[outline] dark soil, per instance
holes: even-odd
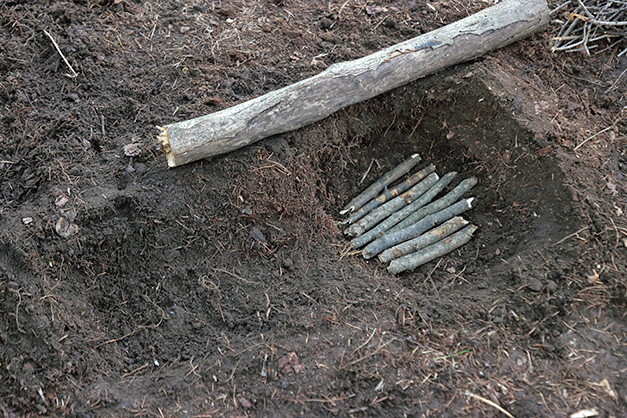
[[[627,415],[627,219],[627,125],[620,119],[627,100],[620,76],[627,65],[618,48],[592,56],[549,53],[554,27],[472,62],[446,70],[341,111],[311,126],[214,158],[170,170],[155,145],[156,127],[217,111],[316,74],[333,63],[354,59],[477,12],[475,2],[373,2],[330,1],[138,2],[117,0],[97,2],[3,2],[0,6],[0,225],[0,410],[4,416],[151,416],[160,417],[311,416],[504,417],[495,407],[467,393],[494,402],[517,417],[562,417],[594,407],[601,418]],[[479,205],[465,216],[480,228],[468,245],[411,273],[390,276],[383,265],[351,252],[339,226],[339,210],[365,187],[414,152],[441,174],[457,170],[460,179],[476,175],[480,182],[472,192]],[[44,31],[54,38],[78,76],[68,77],[69,69]],[[140,150],[138,157],[126,157],[123,148],[133,142]]]

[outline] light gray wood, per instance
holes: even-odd
[[[473,202],[476,206],[475,198],[469,198],[458,202],[438,212],[427,216],[408,228],[392,233],[383,236],[372,242],[362,251],[362,255],[365,259],[369,259],[377,255],[383,251],[397,244],[414,238],[424,233],[430,229],[444,222],[473,208]]]
[[[461,217],[457,216],[448,221],[413,239],[396,245],[381,252],[378,256],[379,261],[385,263],[408,254],[418,251],[447,237],[451,234],[468,225],[470,223]]]
[[[224,110],[196,118],[160,127],[158,139],[170,167],[229,152],[270,136],[299,128],[322,119],[339,110],[453,65],[478,57],[490,51],[504,46],[545,27],[549,20],[549,11],[546,0],[506,0],[466,18],[359,59],[332,65],[320,74]]]
[[[390,263],[387,269],[390,274],[399,274],[405,271],[412,271],[416,268],[434,259],[445,255],[460,247],[470,241],[474,232],[478,229],[473,225],[468,225],[462,230],[446,238],[418,251],[393,260]]]

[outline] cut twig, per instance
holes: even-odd
[[[390,233],[404,229],[414,224],[424,217],[441,210],[451,205],[463,196],[468,191],[477,184],[477,180],[474,176],[463,181],[455,188],[443,197],[440,199],[418,210],[400,222],[387,232]]]
[[[379,224],[374,228],[351,241],[353,248],[359,248],[376,239],[381,236],[392,227],[423,206],[427,204],[442,190],[453,180],[457,173],[455,171],[447,174],[443,177],[425,193],[413,202],[390,216]]]
[[[416,268],[426,263],[451,252],[470,241],[474,232],[478,228],[473,225],[469,225],[462,230],[440,241],[426,247],[416,252],[391,261],[387,271],[393,274],[398,274],[405,271],[412,271]]]
[[[435,171],[435,166],[431,164],[418,172],[409,177],[409,178],[395,187],[390,189],[385,189],[383,193],[375,199],[372,200],[353,213],[351,215],[343,224],[352,224],[373,210],[392,199],[396,197],[424,179],[426,176]]]
[[[350,202],[339,214],[344,214],[348,212],[353,212],[361,208],[362,206],[375,197],[387,186],[411,170],[421,159],[419,154],[413,154],[412,156],[387,173],[383,176]]]
[[[622,117],[620,117],[611,125],[591,136],[582,142],[574,148],[575,151],[592,139],[609,130],[614,128],[622,119]]]
[[[49,37],[57,51],[64,61],[70,70],[72,74],[65,74],[69,77],[74,78],[78,76],[78,75],[74,70],[60,49],[58,45],[50,33],[49,33],[45,30],[42,31]]]
[[[374,210],[346,230],[345,234],[352,236],[359,236],[382,220],[387,218],[402,208],[410,204],[421,196],[426,192],[440,179],[436,173],[432,173],[423,181],[419,183],[406,192]]]
[[[364,258],[368,259],[373,257],[390,247],[418,236],[422,234],[435,226],[440,224],[472,208],[473,204],[474,198],[469,198],[458,202],[451,206],[436,213],[430,215],[424,218],[415,224],[402,230],[382,236],[367,246],[362,253]]]
[[[454,218],[418,237],[387,249],[377,256],[381,262],[386,263],[392,260],[422,249],[443,239],[462,228],[466,226],[469,222],[461,217],[454,217]]]

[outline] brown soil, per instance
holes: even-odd
[[[279,416],[505,416],[468,392],[496,403],[517,417],[565,417],[579,410],[595,408],[602,418],[627,415],[627,276],[627,126],[619,119],[627,97],[619,76],[627,64],[616,48],[593,56],[548,53],[554,27],[475,61],[452,68],[339,112],[321,122],[213,159],[170,170],[153,143],[157,126],[207,114],[316,74],[335,62],[357,58],[478,11],[474,1],[322,2],[306,0],[116,2],[3,2],[0,8],[0,191],[0,410],[5,417],[44,415],[192,417]],[[480,228],[468,245],[411,273],[391,277],[380,263],[350,253],[338,226],[339,210],[368,184],[415,151],[441,174],[456,170],[462,178],[476,175],[478,206],[466,216]],[[79,76],[68,77],[69,70],[43,30],[51,34]],[[123,146],[136,142],[142,153],[131,159],[124,155]],[[576,146],[606,127],[611,127],[576,150]],[[373,160],[372,168],[363,184],[359,181]]]

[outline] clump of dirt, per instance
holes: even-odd
[[[464,2],[357,5],[340,1],[321,8],[316,2],[140,3],[119,1],[96,3],[3,3],[0,66],[5,72],[0,84],[1,235],[0,239],[0,408],[4,415],[147,416],[318,416],[322,415],[491,416],[498,412],[481,399],[493,402],[517,416],[563,416],[590,407],[615,417],[626,411],[627,387],[623,378],[624,336],[626,222],[624,90],[616,81],[624,62],[609,54],[598,59],[547,54],[547,34],[537,35],[470,64],[457,66],[343,110],[318,123],[218,157],[169,170],[154,144],[154,126],[205,114],[300,80],[335,62],[358,57],[476,11]],[[441,174],[457,170],[460,179],[476,175],[478,207],[464,215],[480,228],[468,245],[411,273],[391,277],[382,265],[351,252],[340,228],[339,210],[370,183],[414,152]],[[42,30],[47,28],[80,76],[66,77],[67,67]]]

